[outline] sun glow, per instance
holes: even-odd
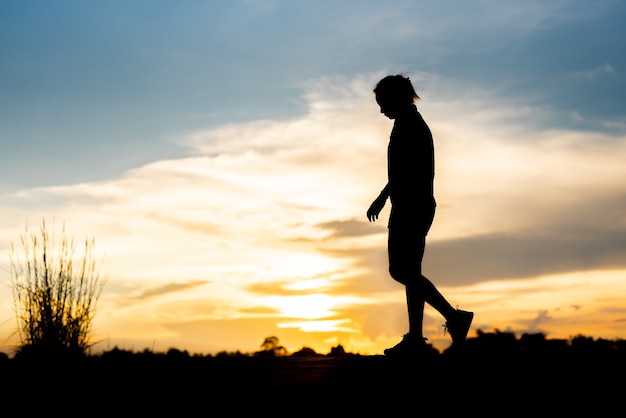
[[[318,294],[311,294],[309,295],[268,298],[271,306],[277,307],[283,316],[291,318],[314,319],[319,319],[329,317],[335,313],[331,310],[337,303],[335,298],[328,295]]]
[[[286,289],[297,291],[304,290],[310,290],[315,289],[326,288],[332,285],[331,281],[326,278],[317,278],[313,279],[305,280],[300,280],[290,285],[286,286]]]
[[[344,306],[358,304],[363,302],[360,298],[348,296],[335,296],[324,294],[317,293],[313,294],[269,297],[265,299],[269,306],[273,306],[280,312],[280,316],[286,318],[292,318],[316,320],[332,317],[338,314],[335,309]]]
[[[325,320],[307,321],[289,322],[276,324],[280,328],[297,328],[304,332],[339,332],[358,333],[360,330],[345,325],[352,322],[348,319],[343,319],[339,320]]]

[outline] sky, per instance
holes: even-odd
[[[93,349],[164,350],[175,348],[201,354],[257,351],[267,336],[275,336],[290,353],[307,346],[325,354],[338,344],[353,353],[378,354],[399,341],[408,328],[404,288],[389,277],[386,257],[387,205],[376,223],[367,222],[365,211],[386,183],[386,149],[393,122],[381,115],[371,90],[385,74],[409,75],[421,99],[416,104],[434,134],[436,161],[435,196],[439,207],[427,241],[423,271],[455,307],[475,312],[470,338],[478,331],[541,332],[551,339],[580,335],[606,339],[626,338],[626,54],[626,3],[618,1],[372,1],[288,0],[178,1],[151,0],[92,2],[32,0],[0,4],[0,350],[11,352],[19,342],[12,289],[11,246],[17,248],[26,231],[63,227],[79,240],[92,239],[104,280],[92,328]],[[451,344],[439,313],[427,306],[423,334],[441,351]]]

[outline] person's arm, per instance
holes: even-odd
[[[381,212],[389,196],[389,182],[381,192],[378,196],[372,203],[369,208],[367,212],[367,217],[370,222],[377,220],[380,212]]]

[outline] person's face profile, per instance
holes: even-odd
[[[384,98],[377,94],[376,97],[376,101],[380,108],[380,112],[390,119],[394,119],[396,115],[395,108],[395,106],[391,105],[391,104],[389,100],[385,100]]]

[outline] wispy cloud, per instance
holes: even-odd
[[[189,290],[205,285],[210,282],[201,280],[198,280],[181,283],[171,283],[156,287],[144,289],[139,294],[128,297],[128,301],[142,301],[171,294],[173,294]]]
[[[571,75],[575,78],[580,79],[593,79],[603,75],[611,74],[615,73],[615,69],[611,64],[606,63],[606,64],[600,66],[592,69],[581,71],[575,72]]]

